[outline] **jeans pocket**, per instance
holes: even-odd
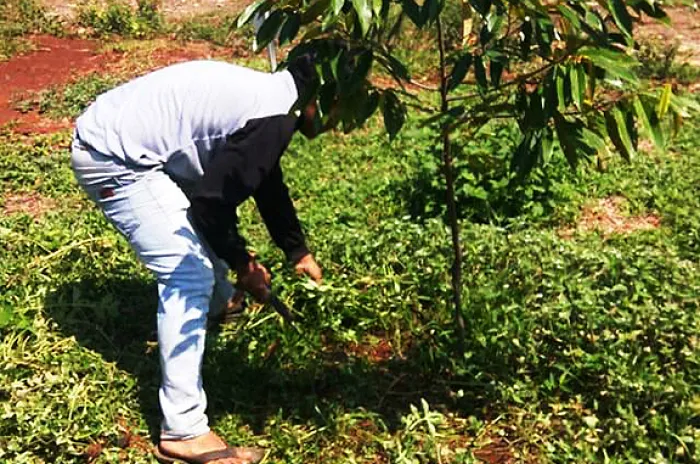
[[[109,184],[101,187],[97,194],[98,197],[96,201],[109,221],[113,224],[118,231],[129,240],[139,226],[139,222],[131,205],[129,187],[111,186],[115,184]]]

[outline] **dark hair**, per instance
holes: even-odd
[[[319,78],[315,68],[315,62],[317,55],[314,51],[310,50],[295,56],[289,62],[288,69],[294,80],[297,90],[299,96],[297,106],[304,106],[312,99],[316,92],[319,84]]]

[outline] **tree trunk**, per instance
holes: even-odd
[[[452,159],[449,122],[445,121],[441,127],[443,172],[446,180],[446,196],[452,240],[453,256],[453,262],[451,272],[455,323],[457,328],[460,350],[464,349],[465,335],[465,324],[461,301],[462,277],[461,271],[462,265],[459,224],[457,214],[454,183],[454,171]],[[441,83],[440,87],[441,99],[441,113],[446,115],[449,109],[448,92],[448,81],[447,66],[445,56],[445,47],[441,20],[438,16],[437,23],[437,29],[440,58],[440,69]]]

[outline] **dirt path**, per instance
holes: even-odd
[[[167,18],[178,18],[216,11],[237,12],[252,2],[252,0],[161,0],[160,5],[160,9]],[[81,2],[77,0],[67,2],[59,0],[42,0],[41,2],[50,11],[64,18],[74,18],[77,10]],[[137,4],[136,0],[123,0],[135,6]]]
[[[26,116],[12,108],[12,101],[20,94],[25,94],[43,89],[52,85],[65,83],[77,76],[100,69],[101,65],[105,60],[111,57],[96,54],[97,44],[93,41],[77,39],[63,39],[50,36],[37,36],[32,39],[37,49],[29,54],[16,57],[10,61],[0,62],[0,126],[14,120],[26,119],[27,124],[38,124],[38,116]],[[55,127],[47,127],[48,131]]]
[[[144,42],[142,47],[137,47],[132,50],[108,49],[104,50],[98,41],[47,36],[35,36],[30,39],[35,43],[36,50],[29,54],[16,57],[10,61],[0,62],[0,127],[10,123],[14,131],[21,133],[47,133],[72,126],[72,120],[66,119],[58,121],[43,117],[36,112],[23,113],[14,108],[14,101],[19,98],[52,86],[61,86],[93,72],[102,72],[129,78],[163,66],[187,60],[230,57],[232,53],[230,49],[215,46],[205,43],[180,44],[164,39]],[[238,55],[246,55],[247,50],[239,50]]]

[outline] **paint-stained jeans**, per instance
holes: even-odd
[[[224,262],[217,258],[196,234],[188,213],[190,203],[185,194],[161,168],[129,168],[119,160],[92,150],[75,139],[72,148],[72,166],[77,180],[93,201],[97,203],[111,223],[124,235],[143,264],[154,273],[157,279],[159,299],[157,322],[162,378],[159,394],[160,404],[163,416],[161,437],[165,439],[185,439],[207,433],[209,429],[206,414],[206,396],[202,386],[201,368],[205,342],[207,316],[210,306],[215,310],[223,306],[233,293],[233,287],[226,277],[228,270]]]

